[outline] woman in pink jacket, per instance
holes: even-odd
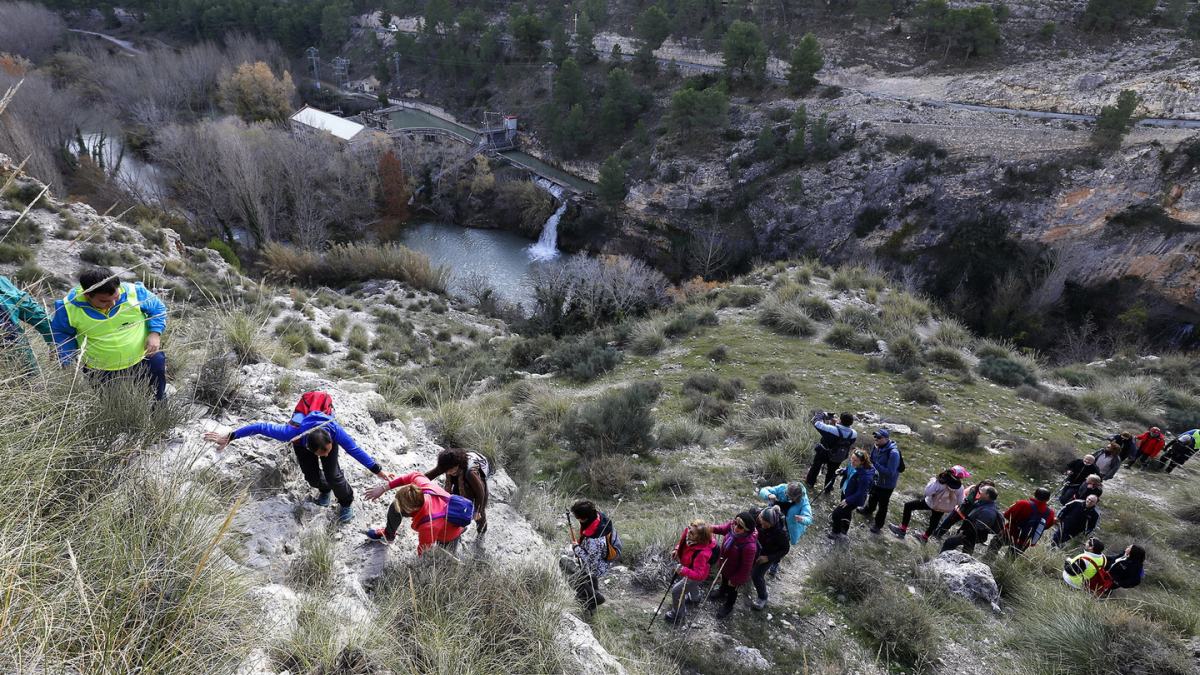
[[[749,582],[757,553],[756,516],[754,512],[748,511],[738,514],[732,521],[712,527],[713,534],[725,535],[718,549],[719,554],[717,563],[721,573],[721,581],[719,591],[710,599],[724,603],[716,615],[719,620],[727,617],[732,611],[736,603],[740,587]]]
[[[682,532],[671,558],[679,563],[675,573],[681,578],[671,587],[672,609],[665,614],[665,620],[676,626],[686,625],[687,602],[699,602],[703,593],[703,587],[709,576],[710,564],[715,553],[713,544],[712,529],[704,520],[696,519]]]
[[[445,544],[455,542],[465,529],[455,525],[448,520],[450,494],[445,490],[419,472],[415,471],[369,489],[366,493],[368,499],[374,501],[390,489],[400,488],[387,514],[386,527],[367,529],[366,537],[389,545],[394,541],[396,533],[406,516],[412,520],[411,528],[418,533],[417,555],[421,555],[435,544]]]
[[[905,538],[913,512],[917,510],[931,510],[929,523],[924,533],[914,535],[923,543],[927,541],[945,514],[952,512],[964,500],[964,491],[962,480],[971,475],[964,467],[956,465],[930,479],[925,488],[923,497],[904,503],[901,526],[889,525],[891,532],[900,538]]]

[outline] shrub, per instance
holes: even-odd
[[[676,466],[661,471],[654,483],[655,489],[678,496],[692,493],[695,488],[695,481],[689,469]]]
[[[693,332],[700,326],[713,326],[718,324],[718,319],[715,313],[710,309],[696,309],[692,308],[677,313],[663,326],[663,331],[666,337],[673,339],[687,335]]]
[[[792,379],[780,373],[769,373],[762,376],[759,381],[759,388],[764,392],[768,394],[775,395],[789,394],[796,391],[796,384]]]
[[[887,353],[884,359],[885,368],[891,372],[900,373],[920,365],[922,358],[919,338],[906,334],[895,338],[889,341]]]
[[[707,352],[706,357],[714,363],[719,364],[727,362],[729,357],[729,353],[728,348],[724,345],[718,345]]]
[[[799,475],[799,467],[794,456],[789,452],[780,448],[769,448],[757,452],[753,470],[765,483],[772,484],[784,482]]]
[[[288,565],[287,578],[290,585],[306,590],[320,590],[329,588],[332,584],[335,561],[333,539],[331,533],[321,530],[314,530],[303,536],[300,541],[296,558]]]
[[[712,394],[724,401],[732,401],[736,399],[744,387],[743,383],[738,379],[722,380],[712,373],[702,373],[687,377],[681,388],[681,393],[687,396],[694,396],[698,394]]]
[[[32,260],[34,256],[32,249],[25,245],[9,242],[0,242],[0,263],[14,264],[15,263],[26,263]]]
[[[810,583],[829,592],[831,597],[838,600],[860,601],[880,590],[880,580],[887,575],[881,565],[874,558],[856,557],[845,551],[836,551],[818,560],[813,566],[810,572]]]
[[[797,406],[792,400],[775,398],[768,396],[758,396],[749,405],[748,410],[749,416],[762,417],[772,417],[788,419],[794,418],[797,413]]]
[[[325,335],[338,342],[344,341],[345,333],[349,323],[350,317],[348,313],[339,312],[333,318],[330,323],[328,331]]]
[[[838,321],[856,328],[861,331],[866,332],[874,331],[881,323],[879,317],[873,310],[855,305],[846,305],[840,312],[838,316]]]
[[[968,368],[968,364],[959,350],[955,348],[939,346],[926,351],[925,360],[929,363],[948,370],[961,371],[966,371]]]
[[[697,420],[702,423],[713,426],[723,423],[730,416],[730,405],[726,402],[705,394],[693,394],[685,397],[682,408],[687,412],[692,412]]]
[[[750,416],[740,425],[742,434],[753,448],[761,449],[781,443],[788,438],[791,430],[791,421],[782,418]]]
[[[1177,501],[1173,512],[1179,518],[1190,523],[1196,524],[1200,524],[1200,488],[1193,487],[1182,491]]]
[[[687,446],[698,445],[702,446],[706,444],[706,429],[698,423],[688,420],[678,420],[658,427],[655,433],[657,440],[658,447],[669,450],[677,450]]]
[[[546,355],[547,364],[555,370],[576,381],[585,382],[596,378],[610,370],[620,363],[622,357],[620,352],[607,344],[603,337],[592,335],[558,343]]]
[[[263,249],[263,259],[266,266],[272,273],[311,286],[338,286],[374,279],[394,279],[423,290],[444,293],[449,276],[447,268],[432,266],[427,256],[397,244],[378,245],[353,243],[349,244],[336,244],[322,252],[309,251],[274,242],[270,242]]]
[[[745,308],[753,306],[759,303],[762,299],[763,295],[763,290],[757,287],[739,286],[731,286],[722,290],[717,298],[718,306],[722,308],[731,306],[741,308]]]
[[[212,238],[206,243],[206,248],[216,251],[226,263],[240,273],[242,270],[241,262],[237,254],[229,244],[217,238]]]
[[[813,319],[817,321],[827,321],[833,318],[835,314],[831,305],[823,299],[812,295],[808,295],[800,298],[797,302],[802,309]]]
[[[981,376],[992,381],[1005,386],[1014,387],[1024,384],[1037,385],[1037,379],[1021,364],[1016,361],[1004,356],[988,355],[982,357],[976,369]]]
[[[666,342],[665,325],[662,321],[655,320],[653,321],[645,321],[636,325],[633,330],[630,340],[630,348],[636,355],[647,356],[655,354],[663,348]]]
[[[962,324],[955,320],[946,318],[940,321],[931,337],[931,342],[939,346],[959,350],[968,349],[971,345],[973,340],[971,334]]]
[[[875,351],[877,347],[877,341],[873,335],[861,332],[858,328],[847,323],[843,323],[839,321],[833,325],[824,338],[825,342],[835,347],[859,353],[869,353]]]
[[[923,404],[936,404],[939,400],[936,392],[923,378],[909,382],[905,382],[897,386],[897,391],[899,395],[903,400],[912,401]]]
[[[979,427],[959,422],[952,425],[940,440],[946,447],[963,452],[978,450],[981,431]]]
[[[435,442],[444,447],[465,447],[469,441],[468,432],[471,420],[472,414],[462,402],[453,400],[447,400],[437,405],[427,421],[429,431]]]
[[[1070,386],[1079,387],[1090,387],[1094,386],[1099,382],[1100,378],[1099,374],[1085,366],[1064,366],[1054,370],[1052,374]]]
[[[796,305],[772,299],[766,302],[761,310],[759,319],[761,323],[783,334],[798,337],[807,337],[813,335],[816,331],[816,327],[813,321],[803,309]]]
[[[214,340],[211,347],[206,351],[206,357],[193,382],[192,393],[193,400],[218,411],[223,411],[233,406],[243,395],[241,385],[241,372],[226,352],[223,345],[218,341]]]
[[[365,352],[370,350],[370,340],[369,335],[365,327],[360,324],[356,324],[350,329],[347,344],[350,348]]]
[[[927,666],[935,656],[938,638],[931,610],[927,605],[905,591],[885,586],[864,598],[855,615],[857,625],[878,643],[880,651],[886,660],[895,660],[912,666],[920,670]]]
[[[881,319],[888,324],[896,323],[907,325],[916,325],[924,322],[931,318],[932,312],[928,302],[913,295],[902,291],[892,291],[881,301]]]
[[[552,335],[541,335],[536,337],[520,338],[512,343],[509,349],[506,363],[509,367],[519,369],[527,368],[534,364],[535,360],[542,356],[556,345],[556,341]]]
[[[655,382],[639,382],[625,387],[607,391],[594,400],[574,406],[564,421],[562,431],[566,447],[585,458],[614,453],[629,453],[647,449],[653,444],[653,419],[650,408],[661,392],[661,385]]]
[[[1076,458],[1077,453],[1073,445],[1062,441],[1052,440],[1035,444],[1027,442],[1019,443],[1010,454],[1010,459],[1014,467],[1025,474],[1038,480],[1047,480],[1060,474],[1069,462]]]

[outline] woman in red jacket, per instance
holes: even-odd
[[[447,517],[450,497],[449,493],[419,472],[415,471],[369,489],[365,494],[368,499],[374,501],[390,489],[399,488],[387,515],[386,527],[367,529],[366,534],[370,539],[389,544],[393,542],[405,516],[412,520],[411,528],[419,534],[417,552],[419,556],[435,544],[446,544],[455,542],[465,529],[450,523]]]
[[[756,517],[754,513],[749,511],[738,514],[732,521],[712,527],[713,533],[724,536],[719,549],[718,566],[721,571],[721,583],[718,592],[711,598],[715,601],[722,601],[723,605],[717,612],[717,619],[723,619],[731,613],[736,603],[740,587],[750,580],[755,558],[757,554]]]
[[[711,559],[714,554],[712,543],[712,528],[704,520],[693,520],[682,533],[679,541],[671,557],[679,563],[676,572],[680,579],[672,586],[671,593],[673,609],[666,612],[665,619],[674,625],[685,625],[687,602],[698,602],[703,592],[703,586],[709,575]]]

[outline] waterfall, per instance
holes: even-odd
[[[538,261],[552,260],[560,254],[557,248],[557,229],[559,222],[567,207],[567,201],[563,198],[564,192],[562,188],[544,179],[539,178],[534,182],[551,194],[559,203],[555,211],[546,221],[538,241],[529,247],[529,254],[532,259]]]

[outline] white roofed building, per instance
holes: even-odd
[[[311,107],[305,106],[290,117],[290,124],[293,130],[298,132],[313,133],[326,132],[338,139],[350,144],[354,144],[371,136],[364,125],[337,116]]]

